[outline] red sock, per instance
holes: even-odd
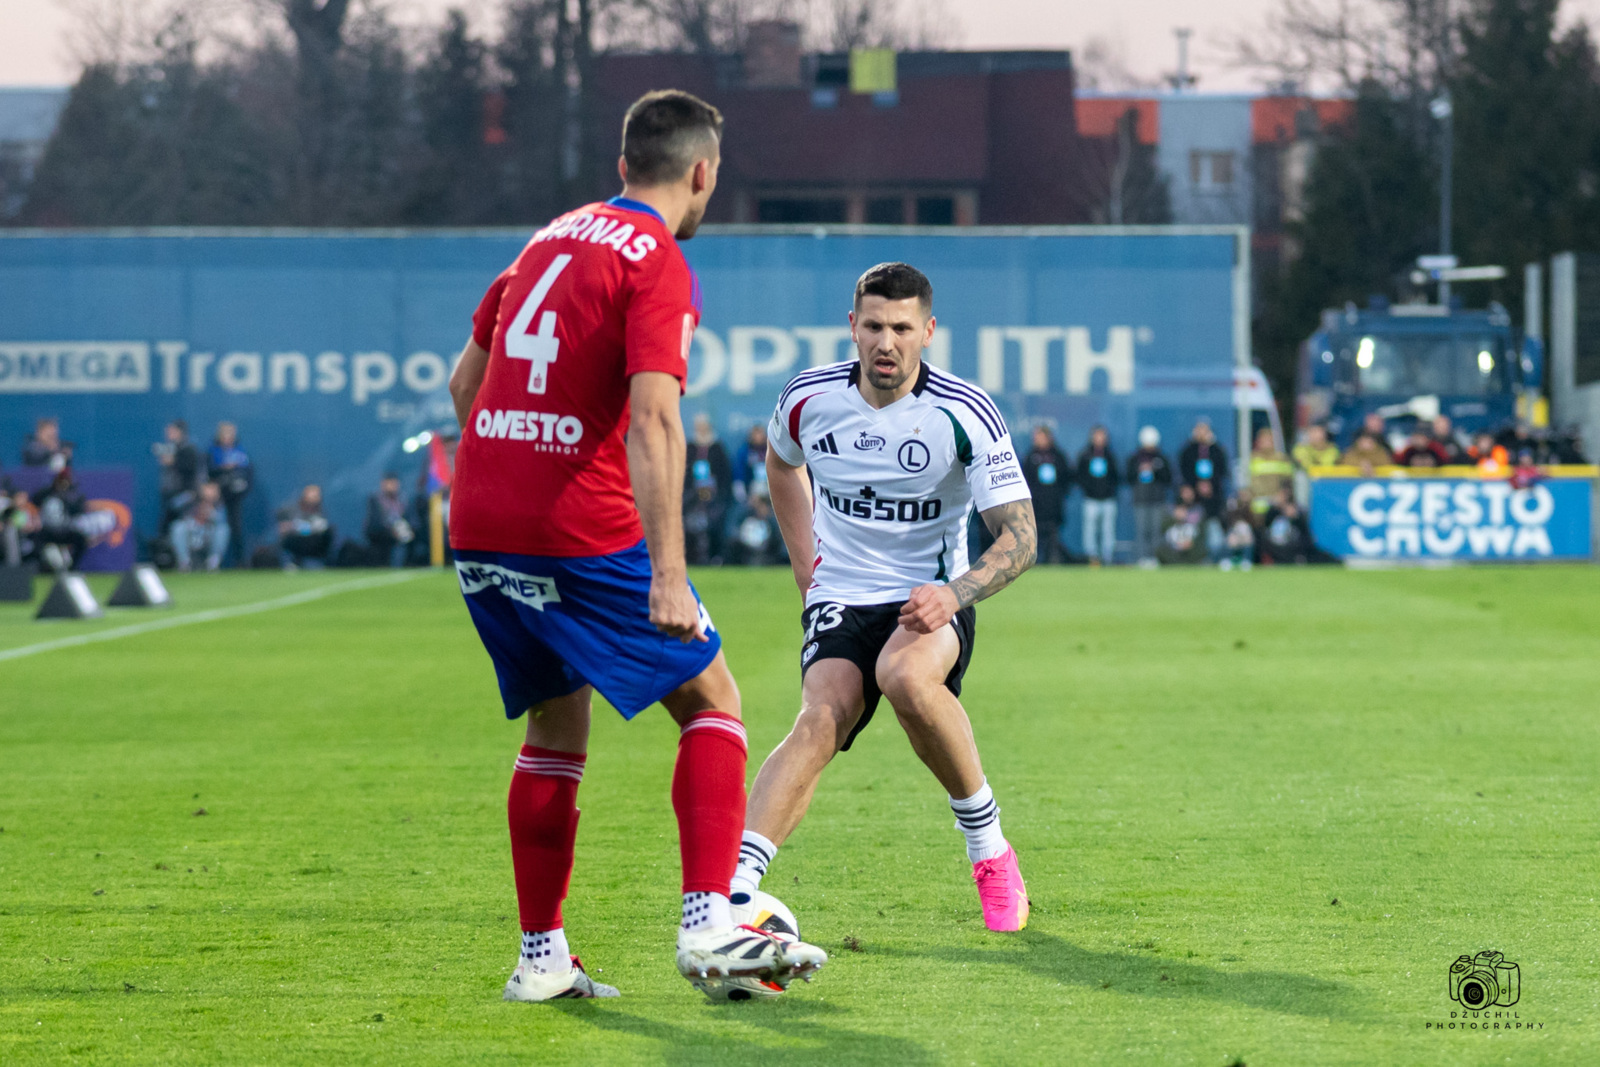
[[[684,893],[703,892],[727,895],[738,858],[746,805],[745,781],[747,746],[745,730],[738,719],[718,711],[704,711],[693,717],[682,729],[672,788],[672,800],[679,824]]]
[[[516,762],[508,799],[508,817],[521,927],[523,931],[546,931],[563,926],[561,905],[567,894],[572,870],[579,811],[576,805],[576,794],[587,756],[524,745]]]

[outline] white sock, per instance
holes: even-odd
[[[762,835],[753,831],[745,830],[742,837],[739,862],[732,880],[730,899],[739,904],[747,903],[749,898],[759,887],[761,881],[774,858],[778,847]]]
[[[546,973],[563,973],[571,968],[569,948],[563,927],[547,931],[524,931],[522,935],[522,959],[536,970]]]
[[[727,895],[713,893],[691,892],[683,895],[681,928],[686,931],[695,931],[703,929],[724,929],[733,927],[730,899]]]
[[[950,805],[956,816],[956,826],[966,836],[968,859],[974,863],[1002,856],[1009,847],[1002,834],[999,816],[1000,810],[994,799],[991,788],[986,781],[978,792],[966,799],[950,798]]]

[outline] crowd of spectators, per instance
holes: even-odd
[[[1139,565],[1210,564],[1226,568],[1330,560],[1313,542],[1308,519],[1308,471],[1344,466],[1368,475],[1386,468],[1469,467],[1524,488],[1540,478],[1543,465],[1586,462],[1574,434],[1548,434],[1519,423],[1496,434],[1460,435],[1447,416],[1416,422],[1406,434],[1392,434],[1382,415],[1370,415],[1343,451],[1321,424],[1308,427],[1287,455],[1269,428],[1256,434],[1251,452],[1237,468],[1205,419],[1199,420],[1173,457],[1153,425],[1139,430],[1136,448],[1120,459],[1106,426],[1093,425],[1075,458],[1062,448],[1049,425],[1033,426],[1022,465],[1039,527],[1039,562],[1109,565],[1122,559]],[[145,549],[155,562],[182,570],[250,566],[292,569],[344,565],[400,567],[427,564],[433,491],[425,467],[408,504],[397,472],[385,472],[369,499],[359,540],[342,542],[324,510],[321,486],[308,484],[274,513],[273,540],[251,547],[245,534],[244,503],[256,488],[254,467],[233,422],[218,422],[210,445],[203,449],[191,439],[185,421],[174,418],[151,449],[159,474],[160,528]],[[730,457],[709,415],[694,415],[688,440],[682,505],[687,555],[692,564],[768,565],[789,561],[766,486],[766,428],[753,425]],[[22,465],[41,472],[23,492],[0,469],[0,563],[70,570],[114,524],[113,516],[90,506],[73,473],[73,443],[63,439],[57,419],[40,418],[21,449]],[[1118,543],[1119,505],[1131,503],[1133,541]],[[1073,492],[1081,494],[1076,541],[1066,535]],[[976,545],[985,532],[975,523]]]
[[[1340,451],[1323,425],[1310,426],[1288,454],[1282,451],[1271,428],[1261,428],[1241,469],[1236,471],[1207,421],[1199,420],[1173,460],[1163,451],[1160,432],[1150,425],[1140,429],[1137,449],[1120,465],[1105,427],[1095,425],[1076,461],[1070,461],[1047,426],[1034,427],[1022,469],[1032,492],[1039,533],[1041,563],[1084,562],[1098,567],[1115,561],[1118,496],[1131,500],[1134,521],[1130,560],[1142,566],[1207,563],[1226,568],[1331,561],[1312,540],[1308,516],[1308,474],[1312,469],[1345,466],[1369,476],[1381,468],[1476,467],[1482,476],[1509,478],[1519,489],[1538,479],[1542,465],[1586,462],[1573,434],[1543,434],[1521,423],[1498,434],[1481,433],[1469,440],[1456,432],[1448,416],[1418,422],[1408,433],[1391,438],[1385,418],[1373,414],[1365,422],[1348,448]],[[1074,556],[1063,537],[1072,490],[1081,491],[1079,535],[1083,556]]]
[[[324,513],[320,485],[307,485],[275,513],[274,537],[251,548],[245,530],[244,504],[255,488],[255,469],[234,422],[218,422],[210,446],[202,449],[190,436],[186,421],[176,418],[164,426],[161,439],[152,445],[160,504],[156,533],[143,544],[144,553],[158,565],[177,569],[215,571],[232,566],[315,568],[331,565],[396,566],[427,564],[427,548],[415,531],[428,522],[430,510],[425,471],[410,507],[403,499],[399,475],[388,471],[369,500],[362,541],[339,544],[336,530]],[[40,418],[21,450],[22,466],[47,474],[47,480],[26,479],[39,487],[25,492],[0,468],[0,565],[29,564],[57,572],[76,568],[89,548],[116,528],[116,513],[93,507],[79,487],[72,468],[73,444],[62,439],[58,419]]]
[[[693,417],[688,443],[683,502],[683,516],[687,560],[692,564],[762,565],[788,562],[788,556],[772,510],[766,475],[767,436],[764,425],[753,426],[730,460],[709,416],[702,413]]]

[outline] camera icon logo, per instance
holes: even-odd
[[[1449,968],[1449,996],[1465,1008],[1475,1010],[1493,1007],[1508,1007],[1516,1004],[1520,998],[1520,969],[1517,963],[1505,960],[1503,953],[1487,949],[1473,956],[1461,955]]]

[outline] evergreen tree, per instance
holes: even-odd
[[[566,151],[568,81],[565,48],[566,5],[564,0],[513,0],[507,7],[503,37],[496,50],[496,60],[506,74],[504,120],[507,141],[501,191],[501,209],[504,221],[524,225],[542,223],[569,206],[562,194],[563,161]]]
[[[1266,279],[1262,313],[1256,324],[1256,353],[1280,400],[1293,397],[1298,344],[1316,328],[1321,310],[1353,301],[1364,303],[1372,294],[1388,294],[1418,255],[1430,250],[1436,229],[1432,222],[1436,201],[1435,164],[1405,131],[1406,105],[1373,81],[1362,85],[1350,124],[1326,132],[1304,192],[1306,208],[1303,220],[1290,229],[1301,251],[1282,277]]]
[[[503,98],[491,93],[485,44],[470,35],[466,18],[460,10],[452,10],[418,72],[417,100],[427,155],[405,213],[408,221],[426,224],[478,224],[495,220],[495,170],[498,164],[496,148],[506,139],[497,111],[503,107]]]
[[[196,39],[181,17],[163,32],[156,61],[124,72],[105,64],[87,68],[75,86],[35,178],[24,217],[32,224],[91,226],[124,225],[252,225],[272,220],[271,166],[248,115],[235,100],[235,85],[230,68],[204,69],[195,61]]]
[[[1511,302],[1521,298],[1523,265],[1566,249],[1600,244],[1593,162],[1600,143],[1600,97],[1593,44],[1582,27],[1558,36],[1556,0],[1482,0],[1460,25],[1461,54],[1452,83],[1456,134],[1453,243],[1465,263],[1506,265],[1510,275],[1499,291]]]

